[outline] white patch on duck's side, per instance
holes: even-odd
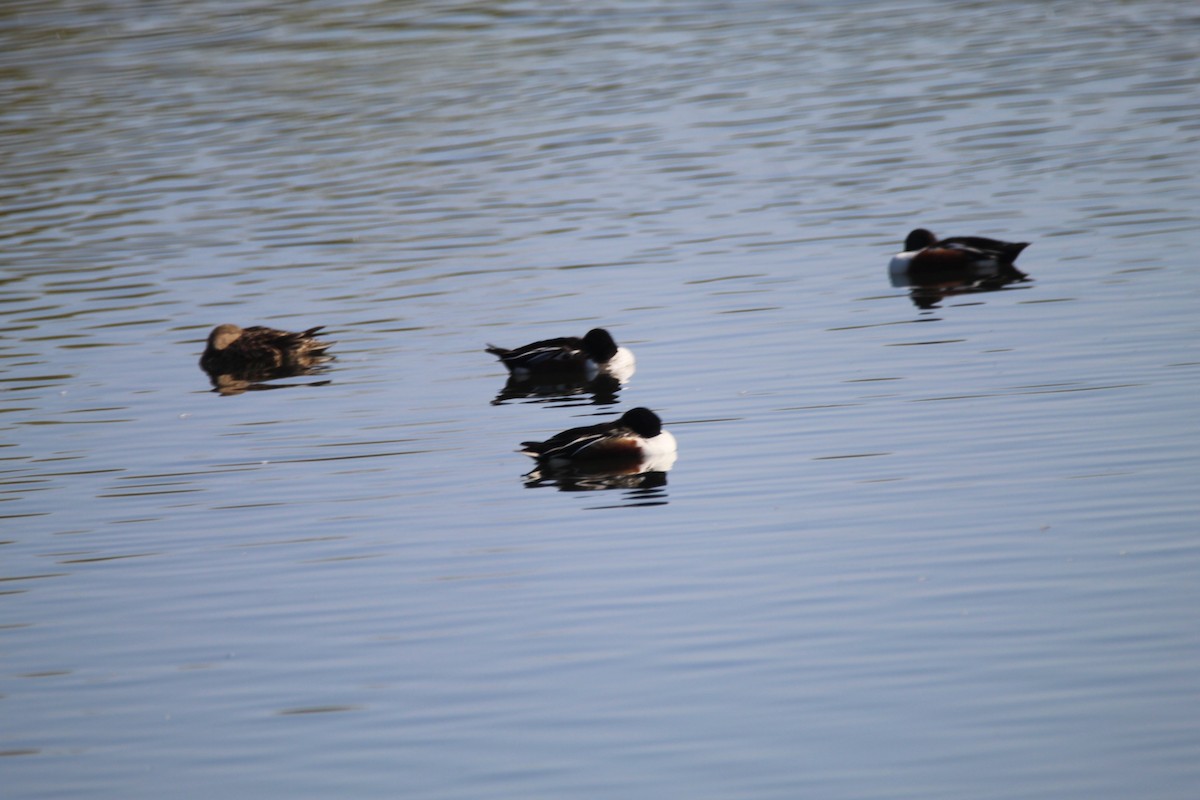
[[[906,287],[911,285],[908,274],[913,259],[920,250],[902,252],[893,256],[889,264],[889,276],[892,286],[897,287]]]

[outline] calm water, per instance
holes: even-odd
[[[1186,2],[940,2],[260,3],[80,2],[8,2],[0,12],[0,150],[3,160],[0,271],[0,780],[12,798],[248,797],[597,798],[1195,798],[1200,781],[1200,314],[1200,14]],[[518,442],[609,417],[635,404],[659,410],[681,445],[663,485],[586,491],[527,481]],[[886,278],[887,259],[913,226],[1034,242],[1019,262],[1035,281],[920,304]],[[503,397],[504,371],[481,348],[581,332],[603,324],[638,355],[638,373],[614,396]],[[328,328],[338,359],[325,373],[230,397],[214,393],[196,363],[207,331],[220,322]]]

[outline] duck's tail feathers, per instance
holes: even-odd
[[[1030,243],[1026,242],[1008,243],[1001,251],[1004,259],[1010,264],[1014,261],[1024,249],[1028,247]]]

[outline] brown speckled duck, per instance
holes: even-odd
[[[261,379],[301,374],[333,358],[325,352],[333,343],[315,338],[324,326],[313,327],[302,332],[291,332],[260,326],[242,328],[233,324],[222,324],[213,329],[208,337],[205,350],[200,360],[200,367],[211,375],[247,373],[261,375]]]

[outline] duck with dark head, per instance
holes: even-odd
[[[1028,275],[1015,267],[1014,261],[1030,243],[1024,242],[1009,242],[978,236],[960,236],[938,239],[930,230],[918,228],[911,231],[905,239],[903,251],[893,256],[889,265],[889,272],[895,285],[917,285],[948,280],[973,281],[992,279],[1008,282],[1028,280]]]
[[[581,337],[560,337],[537,341],[511,349],[488,344],[486,351],[496,356],[510,372],[513,378],[534,381],[570,377],[589,382],[601,374],[613,376],[623,383],[631,377],[635,368],[635,359],[628,349],[617,345],[611,334],[604,328],[594,328]]]

